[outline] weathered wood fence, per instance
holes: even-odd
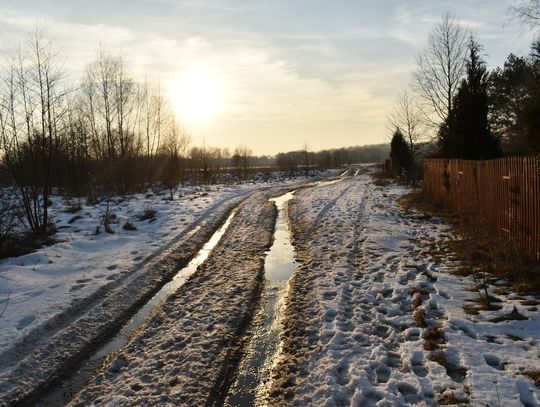
[[[456,214],[470,214],[507,235],[508,239],[516,243],[535,258],[540,260],[540,157],[509,157],[500,159],[483,161],[436,159],[424,160],[423,167],[424,173],[423,192],[432,198],[444,204]]]

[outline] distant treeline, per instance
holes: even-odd
[[[325,150],[314,152],[310,152],[306,150],[301,150],[282,153],[277,154],[274,159],[274,164],[281,169],[293,172],[299,168],[307,168],[314,166],[321,168],[332,168],[357,163],[382,163],[388,155],[390,150],[389,144],[376,144],[378,145],[357,146]]]
[[[248,146],[240,145],[233,150],[203,146],[193,146],[190,136],[178,122],[159,82],[136,80],[123,56],[100,49],[94,61],[90,62],[78,83],[70,81],[60,62],[64,57],[47,38],[44,29],[36,28],[34,35],[3,62],[0,74],[0,184],[0,214],[6,214],[7,224],[0,215],[0,246],[4,229],[11,229],[12,212],[3,208],[12,208],[14,201],[28,231],[41,237],[50,231],[49,198],[52,193],[93,196],[107,196],[141,191],[156,185],[173,190],[180,183],[212,182],[227,171],[238,179],[248,179],[254,166],[281,169],[289,172],[308,171],[316,166],[325,168],[358,162],[380,162],[387,153],[386,146],[353,147],[313,152],[307,150],[256,157]]]

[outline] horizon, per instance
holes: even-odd
[[[95,59],[100,45],[113,54],[122,53],[128,62],[128,67],[136,79],[149,78],[162,84],[171,99],[174,110],[196,145],[204,144],[221,148],[242,145],[250,147],[255,155],[274,155],[279,152],[299,150],[306,142],[311,151],[384,143],[388,142],[387,116],[399,91],[409,83],[415,57],[426,41],[429,31],[445,12],[451,12],[471,29],[483,46],[489,68],[501,67],[509,53],[528,54],[532,37],[516,23],[510,23],[508,9],[514,1],[491,2],[480,0],[464,3],[416,1],[412,2],[388,1],[369,6],[350,1],[331,6],[320,2],[314,3],[277,1],[270,5],[263,1],[240,3],[227,1],[201,2],[160,0],[155,2],[139,0],[126,6],[109,6],[97,0],[90,7],[80,1],[38,2],[33,0],[14,4],[4,4],[0,13],[2,52],[6,53],[25,40],[37,22],[45,24],[50,37],[61,51],[61,57],[72,81],[78,81],[87,65]]]

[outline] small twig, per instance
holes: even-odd
[[[2,318],[8,306],[10,298],[10,295],[11,291],[9,291],[7,297],[4,307],[0,313],[0,319]]]
[[[470,382],[470,392],[471,402],[471,406],[474,407],[474,402],[473,385],[473,374],[471,371]]]

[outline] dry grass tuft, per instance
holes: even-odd
[[[445,344],[445,337],[444,330],[440,324],[435,324],[428,329],[424,331],[423,336],[424,342],[423,346],[425,350],[430,351],[434,351],[439,349],[440,345]]]
[[[520,301],[521,305],[526,306],[533,306],[540,305],[540,302],[535,300],[524,300]]]
[[[530,378],[534,382],[537,387],[540,387],[540,371],[537,370],[533,371],[527,371],[522,374]]]
[[[528,320],[528,317],[527,317],[520,313],[519,312],[515,306],[512,311],[510,313],[490,319],[490,322],[494,322],[495,323],[512,320]]]
[[[447,392],[441,396],[437,400],[439,405],[459,405],[467,402],[464,400],[458,397],[455,392],[451,391]]]
[[[463,277],[473,274],[486,275],[491,277],[502,278],[509,282],[513,290],[524,293],[540,293],[540,281],[537,277],[540,272],[540,262],[533,259],[522,251],[518,246],[508,241],[508,236],[501,232],[485,225],[478,221],[481,217],[475,213],[457,216],[453,214],[440,203],[435,202],[421,193],[411,193],[401,198],[400,203],[405,211],[409,212],[413,209],[425,214],[425,217],[436,216],[444,218],[453,228],[454,234],[460,238],[447,242],[448,249],[455,254],[457,258],[463,262],[462,266],[453,270],[452,274]]]
[[[74,205],[70,205],[64,208],[64,212],[73,214],[81,210],[82,208],[80,204],[72,204]]]
[[[416,322],[417,326],[421,328],[425,328],[426,327],[426,323],[425,319],[426,311],[423,307],[418,307],[420,308],[416,308],[413,312],[413,316]]]
[[[131,222],[128,221],[124,223],[123,228],[124,230],[131,231],[136,231],[137,229],[137,227]]]

